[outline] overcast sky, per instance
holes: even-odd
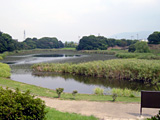
[[[26,32],[26,37],[36,37],[38,38],[46,36],[51,37],[56,37],[60,40],[65,41],[73,41],[78,42],[79,37],[92,34],[97,35],[99,34],[106,37],[118,33],[126,32],[149,31],[160,31],[160,0],[0,0],[0,31],[10,34],[14,39],[18,39],[19,41],[23,41],[23,35],[24,29]]]

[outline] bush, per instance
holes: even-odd
[[[144,41],[139,42],[139,41],[135,43],[135,50],[136,48],[135,52],[140,53],[146,53],[150,52],[149,46],[148,46],[147,42],[142,42]]]
[[[128,52],[135,52],[136,48],[134,44],[131,44],[129,47]]]
[[[113,88],[112,90],[112,94],[116,94],[118,96],[131,97],[133,97],[138,96],[136,97],[140,96],[140,92],[131,90],[129,89],[125,89],[127,88],[123,89]]]
[[[58,98],[60,98],[61,94],[64,90],[64,88],[57,88],[56,91],[57,95],[58,93]]]
[[[94,94],[99,95],[103,95],[104,93],[104,89],[98,88],[98,87],[94,89]]]
[[[155,116],[151,117],[151,119],[146,119],[149,120],[160,120],[160,110],[159,113]]]
[[[18,90],[20,89],[16,89],[16,90],[14,93],[13,91],[8,89],[9,88],[5,89],[4,90],[1,86],[0,91],[0,118],[3,120],[44,120],[47,112],[45,110],[45,105],[43,101],[41,99],[37,98],[35,100],[34,96],[30,95],[30,92],[28,91],[24,92],[26,93],[22,93]]]
[[[75,89],[72,93],[72,94],[75,100],[75,95],[79,92],[76,90]]]
[[[117,96],[117,94],[115,92],[113,95],[112,93],[113,102],[116,100]]]

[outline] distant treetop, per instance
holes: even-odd
[[[151,44],[160,44],[160,32],[157,31],[153,32],[153,33],[149,35],[148,39],[148,43]]]

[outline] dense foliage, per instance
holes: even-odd
[[[160,32],[156,32],[152,33],[150,36],[149,34],[148,40],[149,44],[160,44]]]
[[[34,48],[46,49],[59,48],[63,48],[64,46],[62,42],[57,40],[57,38],[44,37],[39,39],[35,38],[31,39],[32,38],[28,38],[22,43],[26,44],[26,49],[36,49]]]
[[[138,81],[146,83],[155,84],[156,84],[159,82],[160,82],[159,76],[160,72],[160,61],[158,60],[147,60],[129,59],[114,59],[116,60],[98,61],[84,63],[74,64],[65,63],[63,64],[39,64],[34,65],[33,68],[34,71],[51,72],[70,73],[80,75],[91,76],[98,77],[102,77],[119,79],[123,79],[133,81]]]
[[[148,46],[147,42],[140,41],[136,42],[136,43],[129,46],[129,50],[127,51],[132,52],[142,53],[146,53],[150,52],[149,46]]]
[[[13,40],[11,36],[5,33],[0,32],[0,53],[2,53],[6,51],[22,50],[35,49],[35,48],[46,49],[59,48],[63,48],[64,46],[64,44],[60,41],[57,40],[59,39],[52,37],[44,37],[39,39],[35,38],[27,38],[25,41],[21,42],[16,41],[18,40]]]
[[[15,40],[13,40],[11,36],[5,33],[0,32],[0,53],[2,53],[6,51],[13,51],[17,49],[19,49],[20,44]]]
[[[9,88],[5,89],[4,90],[1,86],[0,91],[0,118],[3,120],[44,120],[45,118],[46,113],[45,109],[45,105],[43,101],[42,100],[38,98],[34,98],[34,96],[30,95],[30,92],[28,91],[21,93],[17,88],[15,92],[12,92],[14,91],[7,89]]]
[[[64,43],[64,47],[67,48],[76,48],[77,47],[77,43],[73,42],[74,41],[68,42],[67,41]]]
[[[77,50],[97,50],[98,49],[103,50],[107,49],[108,45],[107,44],[107,39],[105,37],[99,36],[97,37],[93,35],[89,35],[91,36],[86,37],[88,36],[84,36],[79,42],[79,45],[77,46]]]
[[[81,39],[80,39],[78,47],[77,45],[77,50],[99,50],[97,49],[101,50],[105,50],[109,47],[119,46],[122,47],[128,46],[137,42],[136,40],[129,40],[123,39],[119,40],[113,39],[108,39],[102,36],[97,36],[97,37],[93,35],[89,35],[91,36],[85,36]]]
[[[11,70],[9,66],[9,65],[2,63],[0,63],[0,77],[2,77],[9,78],[11,74],[10,72]]]

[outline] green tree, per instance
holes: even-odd
[[[136,48],[134,44],[131,44],[129,47],[128,52],[135,52],[136,50]]]
[[[107,49],[108,45],[107,44],[107,38],[103,37],[104,36],[99,36],[97,37],[93,35],[89,35],[91,36],[85,36],[81,39],[80,39],[78,47],[77,45],[77,50],[96,50],[100,49],[103,50]]]
[[[136,48],[135,52],[140,53],[145,53],[150,52],[149,46],[148,46],[147,42],[139,41],[140,42],[136,42],[135,45],[135,50]]]
[[[160,44],[160,32],[155,32],[151,34],[150,34],[148,38],[147,37],[149,44]]]
[[[12,37],[8,34],[0,32],[0,53],[2,53],[6,51],[14,51],[17,47],[15,46],[19,43],[18,42],[12,39]]]

